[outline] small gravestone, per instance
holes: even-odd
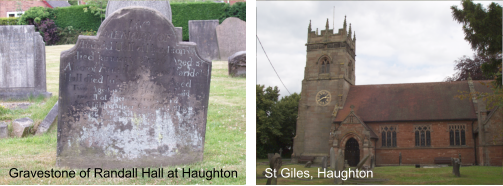
[[[374,168],[374,164],[375,160],[374,161],[374,156],[372,156],[370,162],[370,169],[373,169]]]
[[[461,153],[458,153],[459,162],[461,163]]]
[[[371,155],[367,155],[365,158],[358,163],[356,169],[357,169],[361,170],[362,166],[363,166],[370,156]]]
[[[347,160],[344,160],[344,166],[345,168],[349,168],[350,167]]]
[[[402,155],[400,151],[399,153],[399,164],[401,167],[402,163]]]
[[[96,36],[79,36],[77,43],[74,47],[61,53],[59,78],[58,123],[57,166],[77,168],[99,167],[105,169],[115,169],[135,167],[161,167],[193,163],[203,160],[211,70],[211,62],[200,57],[194,43],[180,42],[172,23],[158,11],[144,7],[128,7],[113,12],[101,25]]]
[[[36,32],[33,25],[11,25],[7,26],[0,26],[0,100],[21,99],[26,99],[32,96],[36,97],[40,95],[45,97],[49,97],[52,95],[46,91],[46,74],[45,51],[45,44],[39,32]]]
[[[8,138],[8,127],[7,123],[3,122],[0,122],[0,139],[4,138]]]
[[[305,168],[310,168],[312,164],[312,163],[313,162],[309,161],[305,164]]]
[[[220,59],[219,55],[219,50],[216,32],[215,28],[218,26],[219,20],[189,20],[188,24],[189,30],[189,41],[197,44],[198,50],[200,55],[204,58],[210,60]]]
[[[276,177],[272,176],[274,177],[268,178],[266,185],[277,185],[277,176],[280,176],[280,169],[282,165],[282,161],[281,156],[277,153],[275,153],[269,160],[269,164],[271,169],[275,172],[276,172]]]
[[[459,159],[455,158],[453,158],[453,173],[456,177],[460,177],[460,167],[461,163]]]
[[[328,167],[327,162],[328,157],[324,156],[323,158],[322,156],[322,169],[326,169]]]
[[[330,152],[330,167],[333,171],[335,169],[336,161],[335,152],[333,148],[334,147],[331,147]]]
[[[246,23],[238,18],[234,17],[230,17],[225,19],[222,23],[216,27],[216,32],[218,39],[218,44],[220,55],[220,59],[225,60],[230,56],[235,53],[241,51],[246,51]]]
[[[13,136],[20,137],[18,138],[24,137],[29,134],[29,128],[34,124],[33,120],[27,117],[24,118],[18,119],[17,119],[12,122],[12,126],[13,130],[12,131]]]
[[[341,149],[339,149],[338,152],[337,158],[335,166],[334,171],[343,171],[345,169],[344,166],[344,162],[345,162],[343,153]],[[334,184],[339,185],[343,184],[342,176],[338,176],[340,177],[338,178],[334,176]]]
[[[246,77],[246,51],[241,51],[234,54],[228,58],[228,71],[230,76],[234,77],[243,76],[241,77]]]
[[[45,133],[49,130],[51,126],[58,114],[58,103],[57,101],[45,118],[38,126],[37,130],[35,134],[38,135],[44,134]]]

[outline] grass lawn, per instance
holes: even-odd
[[[147,184],[151,185],[160,184],[246,184],[246,175],[246,90],[246,78],[230,78],[227,74],[227,62],[214,61],[212,72],[204,154],[204,161],[187,165],[164,167],[164,178],[142,178],[140,174],[138,178],[96,178],[92,176],[88,178],[52,178],[10,178],[9,171],[12,167],[21,170],[71,170],[65,167],[56,167],[57,130],[55,125],[47,134],[40,136],[30,136],[21,139],[17,138],[0,139],[0,184],[20,184],[24,185],[33,184],[77,184],[81,185],[90,184]],[[59,67],[60,52],[70,48],[74,45],[46,46],[47,82],[48,92],[53,92],[53,97],[46,99],[37,99],[31,100],[34,104],[26,110],[0,110],[0,116],[7,116],[12,119],[0,119],[8,121],[22,117],[31,116],[35,122],[40,122],[57,100],[58,91]],[[179,172],[179,178],[166,178],[168,170],[187,168],[199,170],[204,169],[210,170],[214,169],[235,170],[239,173],[237,178],[216,178],[209,180],[202,178],[182,178]]]
[[[416,168],[413,166],[389,166],[387,167],[376,167],[373,171],[373,178],[378,180],[374,181],[350,180],[352,179],[346,180],[345,184],[372,184],[395,185],[416,185],[420,184],[447,185],[494,185],[503,185],[503,167],[494,167],[474,166],[460,167],[461,177],[455,177],[452,173],[452,167],[432,168]],[[320,184],[329,185],[333,184],[333,179],[325,178],[318,178],[318,167],[304,168],[304,165],[298,164],[286,164],[290,162],[283,162],[284,166],[280,169],[286,168],[304,171],[309,171],[309,175],[314,177],[312,179],[300,178],[278,178],[278,184],[287,185],[315,185]],[[262,173],[266,168],[270,167],[263,162],[269,162],[265,159],[258,159],[256,167],[256,177],[263,177]],[[258,185],[265,185],[267,179],[256,179]]]

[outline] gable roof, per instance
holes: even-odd
[[[45,1],[53,8],[59,7],[63,7],[72,6],[66,1]]]
[[[343,122],[348,118],[351,116],[355,116],[359,122],[359,123],[363,125],[364,128],[368,131],[370,131],[370,137],[373,138],[377,139],[378,137],[370,127],[366,124],[365,123],[357,114],[352,111],[340,122]]]
[[[350,112],[350,106],[355,105],[355,111],[361,119],[367,122],[386,121],[414,121],[437,120],[477,120],[473,103],[470,99],[459,99],[454,96],[462,94],[460,91],[470,92],[467,81],[458,81],[456,82],[413,83],[407,84],[393,84],[371,85],[355,85],[351,86],[343,109],[339,110],[334,122],[341,122]],[[483,88],[480,82],[491,82],[489,81],[473,81],[476,92]]]

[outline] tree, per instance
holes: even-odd
[[[457,22],[463,24],[463,30],[465,34],[465,40],[471,44],[472,49],[476,51],[478,55],[490,57],[488,62],[483,63],[481,66],[482,71],[486,76],[495,78],[497,87],[501,87],[502,83],[501,78],[501,69],[502,67],[501,58],[498,59],[497,56],[501,56],[502,52],[502,8],[500,5],[493,2],[485,9],[480,3],[476,4],[469,0],[462,0],[461,4],[464,9],[458,9],[457,6],[451,6],[453,17]]]
[[[97,16],[100,16],[102,22],[105,17],[106,13],[106,7],[108,3],[108,0],[85,0],[85,2],[88,6],[89,4],[89,8],[83,8],[84,12],[86,12],[91,11],[89,12]]]
[[[298,115],[298,107],[300,98],[300,94],[294,93],[293,94],[283,97],[277,104],[283,118],[281,122],[281,131],[283,135],[277,137],[279,147],[283,150],[282,157],[290,157],[293,151],[293,137],[295,136],[297,119]]]
[[[466,56],[464,56],[455,61],[455,66],[454,68],[456,72],[452,75],[453,76],[447,77],[443,80],[447,82],[459,81],[463,81],[468,80],[469,75],[474,80],[488,80],[493,79],[493,77],[487,76],[488,75],[483,73],[481,68],[482,64],[487,63],[490,61],[490,57],[477,55],[478,54],[474,54],[473,59]],[[494,71],[491,73],[497,73],[498,69],[495,68],[490,70]],[[497,58],[501,59],[501,55],[497,57]]]

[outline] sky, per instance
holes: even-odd
[[[257,1],[257,31],[257,35],[270,60],[289,92],[285,89],[268,61],[260,44],[257,41],[257,84],[279,88],[281,96],[285,96],[295,92],[300,94],[306,60],[306,53],[307,31],[310,19],[313,30],[323,31],[328,17],[331,30],[335,27],[335,32],[342,28],[345,15],[348,27],[351,22],[352,31],[356,31],[356,54],[355,67],[356,85],[412,83],[425,82],[441,82],[448,76],[454,75],[454,61],[465,55],[471,57],[475,54],[469,43],[464,40],[462,25],[453,19],[450,7],[454,5],[462,8],[460,1],[444,1],[440,2],[422,1],[407,1],[403,2],[391,1],[372,2],[366,1],[347,2],[343,1],[316,1],[312,2],[290,1]],[[478,2],[487,7],[491,2],[486,2]]]

